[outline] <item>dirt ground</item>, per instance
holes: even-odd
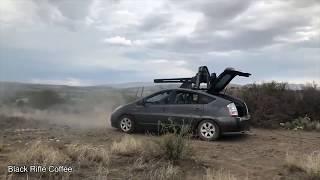
[[[320,150],[320,133],[280,130],[252,129],[251,133],[247,135],[235,136],[226,136],[215,142],[205,142],[198,139],[192,139],[192,146],[194,150],[194,156],[191,160],[179,161],[176,165],[180,167],[183,172],[183,179],[203,179],[205,173],[207,168],[219,169],[223,169],[228,171],[239,179],[297,179],[303,179],[304,176],[298,173],[291,173],[285,166],[285,158],[286,152],[297,152],[302,154],[309,153],[313,151]],[[112,142],[121,138],[124,134],[115,129],[105,127],[85,129],[77,129],[66,126],[55,125],[34,120],[27,120],[19,118],[5,118],[0,116],[0,143],[2,147],[0,151],[0,176],[5,178],[7,173],[7,164],[10,159],[10,154],[20,149],[27,147],[30,142],[37,140],[45,141],[59,145],[74,144],[87,144],[109,148]],[[135,179],[135,172],[129,172],[134,158],[129,156],[125,157],[113,157],[109,172],[108,179]],[[129,135],[139,139],[147,140],[160,138],[158,136],[152,136],[141,133]],[[86,173],[90,173],[90,170],[85,170],[81,172],[84,177]]]

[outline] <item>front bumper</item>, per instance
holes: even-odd
[[[115,128],[119,128],[119,121],[118,121],[120,117],[122,112],[118,110],[114,111],[113,111],[109,119],[110,119],[111,126]]]

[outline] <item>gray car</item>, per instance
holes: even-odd
[[[240,71],[231,70],[231,72],[240,72],[228,77],[229,73],[222,73],[217,79],[214,87],[211,91],[205,90],[196,90],[184,88],[167,89],[157,92],[128,104],[119,107],[114,110],[110,118],[112,126],[126,133],[130,133],[137,129],[158,130],[161,125],[173,123],[176,125],[190,125],[196,134],[203,140],[217,140],[222,134],[238,133],[242,133],[249,130],[249,124],[250,116],[246,104],[242,101],[226,94],[220,93],[231,80],[237,75],[242,75]],[[215,93],[213,89],[217,91]]]

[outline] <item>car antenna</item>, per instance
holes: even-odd
[[[136,96],[134,97],[138,97],[138,95],[140,87],[138,87],[136,92]]]
[[[142,88],[140,97],[144,96],[143,95],[144,89],[144,85]]]

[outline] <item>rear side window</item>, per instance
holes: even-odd
[[[189,92],[178,91],[173,99],[173,104],[207,104],[214,100],[214,98],[200,94]]]
[[[177,91],[174,98],[173,99],[173,104],[196,104],[198,100],[198,96],[196,94],[182,91]]]
[[[199,99],[198,103],[201,104],[207,104],[213,101],[214,99],[214,98],[209,96],[203,95],[199,95]]]

